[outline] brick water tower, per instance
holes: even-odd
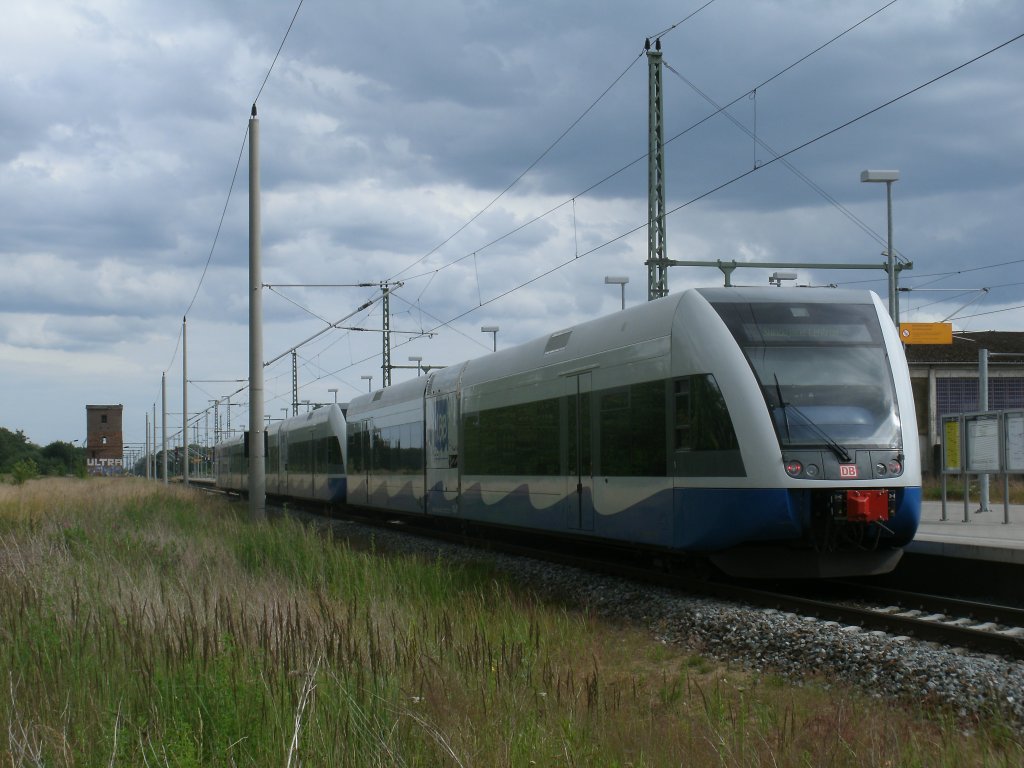
[[[87,405],[87,451],[86,460],[87,470],[90,475],[104,475],[121,474],[124,470],[123,461],[122,404],[115,405]]]

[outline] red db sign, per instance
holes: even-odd
[[[847,478],[857,478],[858,474],[857,465],[853,464],[839,464],[840,474],[840,478],[846,479]]]

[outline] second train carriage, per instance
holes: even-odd
[[[346,500],[345,444],[346,436],[345,420],[339,407],[333,404],[271,424],[266,431],[266,491],[268,495],[340,504]],[[218,487],[239,491],[248,489],[248,467],[243,437],[234,437],[218,445],[216,471]]]
[[[833,575],[890,571],[915,532],[920,515],[920,464],[909,375],[899,340],[876,295],[866,291],[730,288],[689,290],[354,399],[348,410],[348,502],[366,507],[443,516],[633,543],[672,551],[705,553],[726,571],[746,575]]]

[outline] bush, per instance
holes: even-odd
[[[12,468],[12,477],[14,484],[20,485],[29,480],[39,477],[39,471],[35,462],[31,459],[24,459],[15,463]]]

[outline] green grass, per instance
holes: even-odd
[[[485,565],[453,564],[440,559],[385,555],[339,541],[289,519],[251,525],[232,505],[177,488],[125,479],[59,480],[0,487],[0,762],[5,765],[90,766],[94,765],[599,766],[1015,765],[1024,757],[1018,732],[1002,721],[974,723],[971,736],[953,719],[884,703],[839,686],[791,685],[775,675],[759,676],[726,667],[688,650],[656,643],[640,630],[608,624],[588,614],[545,603],[511,584]]]

